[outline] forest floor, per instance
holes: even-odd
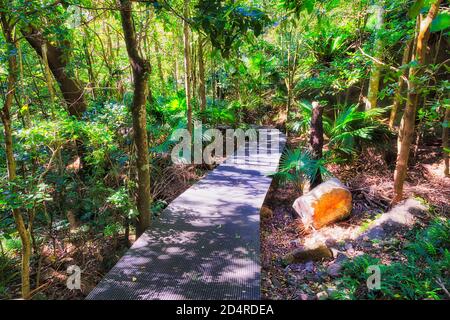
[[[37,300],[69,299],[73,300],[84,299],[87,295],[100,281],[108,271],[112,268],[128,249],[135,240],[135,235],[131,233],[127,243],[123,234],[111,236],[105,236],[102,231],[91,227],[87,228],[80,228],[72,232],[65,228],[54,233],[53,238],[48,240],[42,247],[41,259],[33,259],[32,264],[31,281],[33,289],[31,298]],[[203,178],[208,168],[199,168],[192,165],[180,167],[176,165],[164,167],[164,177],[170,180],[171,188],[164,188],[159,197],[169,203],[190,187],[196,182]],[[2,294],[0,289],[0,297],[11,298],[20,296],[20,280],[19,273],[20,259],[19,250],[16,257],[5,262],[0,261],[0,272],[4,262],[9,271],[9,273],[1,276],[13,278],[7,292]],[[67,268],[71,265],[81,266],[81,290],[68,290],[67,285]]]
[[[304,230],[292,207],[294,200],[301,195],[294,186],[273,184],[265,201],[261,225],[262,294],[264,299],[289,299],[312,300],[328,297],[329,292],[334,289],[339,281],[341,265],[344,261],[363,254],[369,254],[379,259],[384,264],[405,259],[399,252],[408,240],[404,229],[412,229],[412,224],[398,228],[394,228],[381,235],[381,241],[356,236],[381,218],[382,214],[389,211],[389,201],[393,194],[393,183],[394,161],[387,163],[383,157],[374,151],[363,154],[351,165],[333,165],[328,168],[332,174],[346,184],[351,189],[353,200],[353,209],[349,218],[316,231],[308,231]],[[426,227],[434,215],[449,217],[450,179],[444,177],[442,156],[439,143],[432,143],[419,148],[410,170],[405,187],[405,193],[415,205],[426,204],[424,212],[415,214],[414,226]],[[334,257],[329,260],[284,265],[280,258],[284,255],[308,242],[323,241],[333,250]]]
[[[385,159],[375,151],[368,151],[350,165],[333,165],[328,168],[332,174],[349,186],[353,197],[353,211],[348,219],[321,229],[316,233],[304,230],[300,221],[296,219],[292,207],[294,201],[300,194],[294,186],[272,184],[264,205],[268,210],[262,210],[261,225],[262,294],[264,299],[317,299],[320,294],[334,287],[339,277],[338,272],[333,268],[342,257],[349,258],[365,253],[370,253],[387,263],[403,258],[396,249],[402,246],[406,239],[402,230],[395,230],[387,237],[386,241],[367,246],[363,239],[352,237],[357,231],[367,227],[370,222],[379,218],[380,214],[388,211],[393,188],[392,180],[395,162],[387,163]],[[34,288],[33,299],[83,299],[95,286],[128,249],[123,236],[106,237],[100,232],[89,229],[71,233],[66,230],[59,231],[42,249],[42,261],[33,261],[32,283]],[[429,204],[435,214],[449,217],[450,179],[443,176],[443,163],[439,143],[423,145],[418,151],[409,173],[405,190],[406,196],[418,198]],[[340,254],[333,260],[292,264],[286,267],[280,261],[280,257],[315,237],[328,240],[333,239],[345,239],[331,243]],[[164,199],[169,203],[207,173],[206,168],[201,169],[193,167],[180,170],[174,169],[170,174],[173,187],[165,189]],[[5,297],[12,298],[20,295],[19,261],[8,261],[9,272],[0,272],[1,277],[15,277],[14,284],[10,286]],[[66,284],[68,276],[66,270],[69,265],[79,265],[82,269],[81,290],[68,290]],[[431,218],[429,214],[420,215],[418,223],[425,226]],[[134,236],[130,236],[129,242],[134,242]],[[40,284],[36,287],[36,277]],[[295,145],[295,141],[290,141],[291,145]],[[39,276],[35,270],[40,270]]]

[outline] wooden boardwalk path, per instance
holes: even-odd
[[[269,129],[270,142],[265,156],[257,153],[254,147],[246,145],[246,158],[244,163],[235,163],[240,156],[235,154],[174,200],[163,212],[158,220],[153,223],[151,228],[141,236],[89,295],[86,299],[200,299],[260,299],[260,210],[272,180],[267,174],[275,172],[285,143],[285,136],[275,129]]]

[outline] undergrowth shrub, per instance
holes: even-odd
[[[401,253],[405,258],[404,262],[395,262],[389,265],[381,265],[379,259],[366,254],[357,257],[343,264],[342,276],[336,290],[330,298],[337,299],[429,299],[438,300],[448,298],[444,288],[450,288],[450,219],[436,218],[425,230],[416,229],[413,233],[412,239],[404,247]],[[381,273],[381,285],[380,289],[367,290],[366,282],[369,275],[366,271],[370,265],[379,265]]]

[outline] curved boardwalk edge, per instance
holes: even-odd
[[[238,153],[228,159],[173,201],[163,212],[159,220],[154,222],[151,228],[141,236],[87,297],[87,299],[132,299],[136,300],[165,299],[177,300],[192,299],[204,300],[209,299],[260,299],[260,210],[270,186],[272,179],[266,175],[275,172],[285,143],[285,136],[275,129],[269,129],[271,142],[265,150],[267,155],[262,155],[247,144],[245,161],[237,162]]]

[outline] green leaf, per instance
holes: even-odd
[[[315,0],[306,0],[304,3],[304,7],[310,15],[313,12],[314,8]]]
[[[420,11],[424,5],[424,1],[422,0],[417,0],[412,6],[408,12],[408,16],[411,18],[415,18],[420,12]]]
[[[437,16],[432,22],[430,29],[430,32],[438,32],[446,29],[450,27],[450,13],[448,12],[442,12],[437,15]]]

